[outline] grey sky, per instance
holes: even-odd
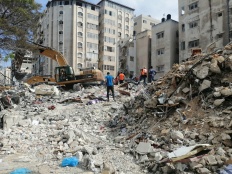
[[[138,15],[142,14],[146,15],[150,15],[154,18],[160,20],[161,20],[162,17],[166,17],[168,15],[166,14],[171,14],[172,18],[173,19],[177,21],[178,21],[178,0],[125,0],[112,0],[114,1],[127,6],[131,7],[135,9],[135,14]],[[49,2],[46,0],[36,0],[36,2],[40,3],[45,7],[47,2]],[[96,4],[101,0],[88,0],[86,1]]]

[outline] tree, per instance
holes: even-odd
[[[32,41],[33,39],[33,34],[37,27],[37,22],[35,21],[38,21],[40,16],[41,16],[40,10],[42,6],[42,5],[37,3],[32,0],[0,0],[0,50],[10,52],[14,52],[25,53],[26,50],[30,50],[34,47],[27,41]]]

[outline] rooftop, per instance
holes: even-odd
[[[99,5],[100,3],[104,1],[108,1],[118,5],[129,9],[134,11],[135,9],[132,8],[124,5],[111,0],[102,0],[96,4]]]

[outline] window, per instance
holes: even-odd
[[[183,42],[185,41],[181,42],[181,50],[185,50],[185,42]]]
[[[83,33],[82,32],[78,32],[78,36],[81,37],[83,37]]]
[[[59,14],[63,14],[63,11],[59,11]]]
[[[134,61],[134,57],[130,56],[130,61]]]
[[[217,14],[219,18],[220,17],[222,16],[222,12],[220,12]]]
[[[127,39],[129,36],[128,34],[125,35]]]
[[[97,39],[98,39],[98,34],[96,34],[88,32],[87,35],[88,38]]]
[[[63,41],[59,41],[59,44],[62,45],[63,43]]]
[[[122,19],[122,15],[118,15],[118,18],[121,19]]]
[[[69,5],[69,1],[65,1],[65,4],[63,5]]]
[[[129,18],[127,16],[125,20],[127,22],[129,22]]]
[[[59,34],[63,34],[63,31],[59,31]]]
[[[137,24],[137,22],[135,22],[134,25],[135,27]]]
[[[102,69],[107,70],[114,71],[114,66],[108,65],[102,65],[105,67]]]
[[[185,10],[184,7],[181,7],[181,15],[184,15],[185,14]]]
[[[157,55],[161,55],[164,54],[164,48],[160,49],[157,50]]]
[[[185,30],[185,24],[182,24],[182,32],[186,31]]]
[[[159,72],[164,71],[164,65],[159,65],[161,66],[157,66],[157,71]]]
[[[122,24],[120,23],[118,23],[118,28],[122,28]]]
[[[193,10],[197,8],[198,8],[198,2],[195,2],[189,5],[189,10]]]
[[[152,26],[156,24],[155,23],[150,22],[151,27]]]
[[[63,24],[63,21],[59,21],[59,24]]]
[[[143,23],[147,23],[147,21],[145,20],[143,20]]]
[[[194,21],[194,22],[189,23],[189,28],[194,28],[198,26],[198,21]]]
[[[76,4],[78,6],[82,7],[82,3],[77,1]]]
[[[59,5],[63,5],[63,1],[59,1]],[[63,13],[62,12],[62,14],[63,14]]]
[[[223,37],[223,34],[221,33],[216,35],[218,36],[217,37],[218,39]]]
[[[77,66],[78,68],[82,68],[82,64],[80,63],[78,63]]]
[[[104,47],[104,51],[113,52],[115,51],[113,47],[105,46]]]
[[[83,13],[82,12],[78,12],[78,16],[81,17],[83,17]]]
[[[82,48],[82,45],[84,45],[80,42],[78,42],[78,48]]]
[[[112,11],[109,11],[109,15],[112,16]]]
[[[129,30],[129,26],[127,24],[126,26],[126,30]]]
[[[160,32],[155,35],[157,35],[157,39],[163,38],[164,36],[164,32]]]
[[[190,49],[191,48],[199,46],[199,40],[192,40],[194,41],[190,41],[188,45]]]
[[[98,44],[87,42],[87,47],[95,50],[98,50]]]
[[[82,58],[82,53],[78,53],[78,58]]]
[[[121,32],[118,32],[118,37],[121,37]]]
[[[82,22],[78,22],[78,27],[83,27],[83,23]]]
[[[91,8],[91,10],[95,11],[95,6],[92,5]]]

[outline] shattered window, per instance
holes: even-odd
[[[188,45],[190,49],[191,48],[199,46],[199,40],[192,40],[194,41],[190,41]]]
[[[181,9],[181,15],[184,15],[185,14],[185,10],[183,6]]]
[[[186,31],[185,30],[185,24],[182,24],[182,32]]]

